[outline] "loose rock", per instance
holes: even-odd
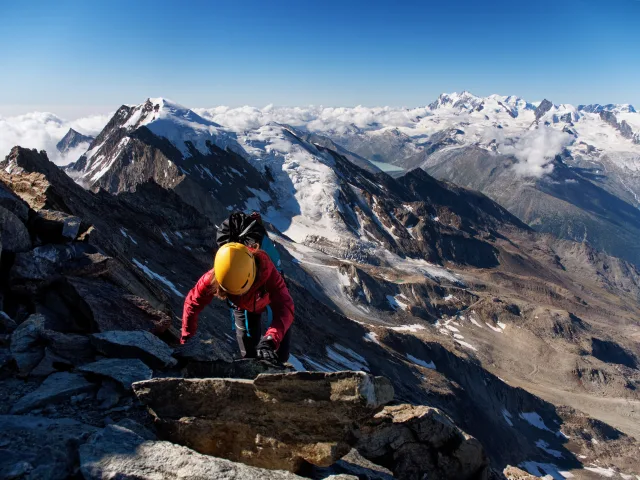
[[[11,410],[11,414],[19,414],[50,404],[64,402],[72,396],[95,390],[96,386],[92,383],[88,382],[82,375],[66,372],[61,372],[53,374],[46,379],[38,389],[18,400]]]
[[[156,379],[135,383],[133,387],[137,397],[159,416],[158,428],[164,438],[190,447],[200,452],[264,468],[298,470],[305,461],[320,466],[328,466],[349,452],[354,441],[352,427],[366,420],[382,406],[393,399],[393,388],[388,380],[361,372],[296,372],[283,374],[259,375],[255,381],[232,379],[180,379],[174,378]]]
[[[36,314],[31,316],[17,327],[13,333],[11,339],[11,352],[15,360],[18,367],[19,374],[24,375],[28,375],[40,362],[43,358],[45,353],[44,350],[45,345],[42,341],[41,337],[44,330],[45,316]]]
[[[97,430],[90,426],[65,418],[55,420],[32,416],[0,415],[0,442],[3,446],[0,455],[0,478],[14,478],[62,480],[71,477],[76,467],[78,460],[77,453],[78,446]]]
[[[112,379],[119,383],[125,389],[130,391],[132,383],[152,378],[153,371],[139,359],[104,359],[82,366],[78,370],[82,372],[96,375]]]
[[[154,368],[162,368],[172,366],[177,363],[176,359],[172,357],[172,349],[154,335],[146,331],[109,331],[92,335],[92,342],[100,352],[109,357],[124,358],[138,358]]]

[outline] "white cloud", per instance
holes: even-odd
[[[542,127],[537,129],[527,131],[514,145],[502,146],[500,149],[501,153],[510,154],[514,155],[519,161],[514,167],[515,171],[522,176],[539,177],[550,173],[553,169],[553,164],[549,162],[565,148],[571,142],[572,138],[569,134],[547,127]]]
[[[298,107],[276,107],[270,105],[260,109],[247,106],[235,108],[223,106],[205,109],[201,108],[193,109],[196,113],[213,121],[236,131],[244,131],[257,128],[272,122],[290,125],[294,127],[303,127],[307,130],[320,133],[343,133],[352,128],[368,129],[384,127],[411,127],[417,122],[418,118],[429,114],[429,110],[425,107],[410,109],[387,107],[324,107],[320,106]]]
[[[46,150],[50,160],[59,165],[65,165],[76,160],[84,152],[84,148],[80,147],[69,152],[65,155],[60,155],[55,146],[71,127],[83,134],[96,136],[113,115],[95,115],[78,119],[73,121],[67,121],[51,113],[43,112],[35,112],[27,114],[10,117],[0,117],[0,158],[4,158],[14,146],[19,146],[41,150]]]

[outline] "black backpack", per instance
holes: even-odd
[[[260,247],[267,233],[259,213],[255,212],[250,215],[240,212],[234,212],[221,224],[217,231],[216,242],[218,247],[231,242],[240,243],[252,247],[257,244]]]

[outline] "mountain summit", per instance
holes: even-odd
[[[83,146],[83,145],[88,146],[94,139],[94,137],[82,134],[78,132],[72,128],[70,128],[66,135],[57,143],[56,147],[59,152],[65,154],[74,149]]]

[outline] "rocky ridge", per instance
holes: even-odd
[[[174,369],[162,354],[155,365],[140,352],[129,353],[128,331],[143,329],[172,342],[183,295],[195,277],[210,266],[212,226],[177,196],[153,183],[137,185],[136,191],[115,196],[83,191],[37,152],[15,149],[3,165],[2,181],[29,203],[24,227],[29,231],[29,243],[23,246],[26,252],[49,245],[66,245],[84,261],[68,271],[68,257],[33,255],[24,259],[21,270],[43,272],[38,276],[12,277],[16,252],[3,252],[4,309],[12,319],[5,324],[12,330],[26,322],[23,352],[36,354],[21,375],[34,363],[46,375],[68,372],[79,385],[88,382],[96,386],[68,397],[61,393],[38,414],[53,416],[63,413],[104,429],[100,405],[111,405],[108,415],[132,417],[150,426],[152,420],[127,390],[132,371],[144,373],[149,370],[115,361],[120,373],[105,377],[98,355],[126,361],[132,355],[155,370],[154,376],[180,375],[197,359],[199,368],[217,359],[229,359],[234,340],[226,337],[228,315],[223,306],[212,305],[203,316],[201,336],[193,344],[174,349],[173,356],[180,364]],[[503,285],[518,283],[518,274],[552,258],[544,247],[525,258],[510,242],[487,239],[498,248],[499,268],[462,271],[464,277],[410,279],[394,284],[398,272],[371,264],[346,265],[341,259],[297,245],[274,233],[276,240],[289,250],[282,250],[292,293],[298,307],[294,356],[299,368],[336,370],[365,369],[392,379],[398,403],[437,407],[481,442],[494,466],[544,464],[541,473],[566,467],[583,473],[578,455],[588,456],[588,462],[604,462],[616,471],[629,472],[636,468],[632,457],[633,439],[572,409],[560,409],[504,382],[485,369],[484,350],[476,357],[457,337],[440,335],[437,328],[453,333],[445,324],[469,336],[459,311],[500,330],[500,322],[514,328],[499,334],[486,327],[483,335],[503,335],[512,342],[516,324],[548,333],[547,327],[533,322],[534,313],[522,298],[494,301],[490,298],[498,277]],[[367,302],[361,305],[386,315],[387,323],[354,322],[340,313],[341,309],[318,283],[313,264],[316,257],[333,272],[348,272],[354,298],[358,298],[356,278]],[[59,235],[59,244],[45,243],[28,220],[43,208],[81,219],[76,240]],[[586,253],[607,267],[608,273],[587,288],[601,289],[603,285],[626,285],[629,295],[634,296],[634,281],[607,258],[591,252],[575,252],[570,256],[551,241],[548,250],[559,253],[555,261],[573,273],[572,258],[585,269],[579,260]],[[8,405],[14,405],[23,396],[43,387],[37,374],[19,381],[12,354],[5,367]],[[556,289],[533,282],[528,298],[551,296],[553,302],[567,302],[573,311],[580,302],[573,298],[567,277],[546,277]],[[413,427],[413,414],[432,423],[434,415],[408,407],[377,416],[378,428],[408,420],[399,436],[419,435],[422,427]],[[402,452],[381,442],[366,455],[390,469],[396,468],[389,455],[410,463],[412,450]],[[556,324],[581,342],[590,339],[589,324],[568,314],[557,316]],[[55,358],[71,340],[87,346],[82,359],[67,358],[65,363]],[[136,322],[108,314],[115,307],[101,308],[114,298],[124,302],[121,307],[138,312]],[[96,350],[95,337],[114,330],[121,348]],[[418,452],[438,452],[438,442],[432,439],[416,446]],[[451,437],[462,446],[469,439],[453,428]],[[395,308],[386,298],[392,285],[397,290]],[[463,203],[450,205],[455,215],[466,215]],[[430,303],[422,314],[418,308],[417,298]],[[174,271],[161,265],[170,254]],[[614,372],[599,364],[600,371],[614,379]],[[531,234],[516,227],[521,242]],[[485,464],[477,455],[469,468]],[[606,347],[599,346],[601,358],[609,359]],[[12,198],[15,212],[26,206]],[[98,252],[82,250],[77,244],[87,244]],[[438,328],[428,325],[436,317],[441,323]],[[53,392],[52,381],[40,393]],[[486,339],[500,346],[499,336]],[[35,262],[51,266],[27,268]],[[158,345],[149,355],[165,350]],[[477,227],[487,223],[476,216]],[[351,444],[366,452],[365,444]],[[56,333],[76,336],[62,339]],[[482,337],[473,340],[479,349]],[[595,261],[589,267],[599,271]],[[558,431],[572,438],[570,443]],[[560,452],[561,458],[547,451]]]

